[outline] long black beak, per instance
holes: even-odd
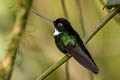
[[[42,18],[46,19],[48,21],[53,23],[54,21],[51,19],[46,18],[48,17],[42,16],[39,14],[33,11],[32,11],[35,15],[40,16]]]

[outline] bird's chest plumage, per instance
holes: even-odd
[[[61,39],[64,35],[64,33],[60,32],[56,29],[55,29],[54,33],[54,37],[56,45],[59,50],[64,53],[68,53],[67,52],[64,45],[63,44],[62,40]]]
[[[71,36],[67,33],[62,33],[58,35],[56,35],[54,36],[55,42],[60,51],[64,52],[62,53],[67,53],[66,47],[67,47],[70,42],[72,42],[74,45],[75,41],[76,40],[72,37],[74,36]]]
[[[64,45],[63,46],[63,41],[62,43],[61,38],[62,34],[55,36],[54,37],[57,48],[62,52],[64,53],[68,53],[67,52]]]
[[[76,44],[77,40],[76,37],[71,35],[67,32],[61,32],[56,29],[55,28],[54,36],[55,42],[60,51],[64,52],[62,53],[67,53],[66,47],[70,44],[68,43]]]

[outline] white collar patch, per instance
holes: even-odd
[[[56,29],[55,28],[54,35],[55,36],[56,36],[62,33],[63,32],[60,32]]]

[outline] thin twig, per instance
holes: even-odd
[[[32,1],[33,0],[24,0],[24,2],[20,1],[20,3],[18,3],[19,7],[17,14],[16,20],[12,34],[11,42],[10,43],[7,51],[7,55],[5,59],[1,64],[0,62],[0,80],[10,80],[13,70],[13,68],[16,56],[18,45],[19,47],[20,38],[25,29],[26,23],[28,16],[29,11],[30,9],[29,8]]]
[[[66,74],[66,80],[70,80],[69,68],[69,61],[67,61],[65,66]]]
[[[70,58],[71,58],[71,57],[67,55],[65,56],[61,59],[55,64],[53,65],[40,76],[37,80],[43,80],[50,74],[58,68]]]
[[[68,15],[67,10],[65,4],[65,0],[61,0],[62,5],[65,17],[68,18]]]
[[[109,20],[119,12],[119,7],[113,10],[99,22],[93,30],[86,36],[84,40],[84,44],[87,44],[90,39],[104,26]],[[66,55],[56,63],[53,65],[47,70],[42,74],[41,75],[41,76],[36,79],[38,80],[43,80],[50,74],[58,68],[72,57],[70,56]]]
[[[94,80],[94,76],[93,76],[92,72],[89,71],[89,74],[90,80]]]
[[[62,8],[63,8],[64,16],[68,19],[69,18],[68,15],[65,3],[65,0],[61,0]],[[66,80],[70,80],[69,67],[69,61],[67,61],[65,65],[66,76]]]
[[[80,23],[82,30],[83,36],[84,38],[86,34],[84,22],[84,18],[82,10],[82,8],[80,0],[76,0],[76,4],[78,5],[80,14]]]
[[[84,18],[82,8],[81,0],[76,0],[76,4],[78,5],[80,13],[80,23],[83,35],[84,38],[86,34],[84,22]],[[90,79],[91,80],[93,80],[93,74],[89,71],[88,71]]]

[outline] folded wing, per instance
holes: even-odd
[[[77,44],[73,44],[71,43],[66,47],[67,49],[67,50],[71,56],[72,56],[82,65],[86,68],[90,70],[94,73],[97,74],[99,72],[98,68],[94,62],[91,56],[87,55],[84,51],[83,52]]]

